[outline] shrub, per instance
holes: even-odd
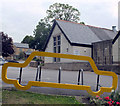
[[[18,55],[19,59],[25,59],[25,53],[24,52],[20,52],[19,57]]]
[[[44,61],[42,59],[34,58],[36,59],[32,59],[37,62],[38,65],[44,66]]]
[[[110,96],[104,97],[97,96],[95,97],[91,97],[90,99],[90,103],[96,105],[100,105],[113,106],[120,106],[120,93],[119,92],[115,92],[113,89],[112,92]]]

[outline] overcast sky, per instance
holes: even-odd
[[[111,29],[113,25],[118,26],[118,1],[120,0],[0,0],[0,31],[3,31],[13,38],[14,42],[21,42],[23,38],[27,35],[33,35],[33,31],[38,23],[40,19],[44,18],[46,15],[46,11],[49,7],[51,5],[54,3],[63,3],[68,4],[78,9],[80,12],[81,13],[80,20],[84,22],[89,25],[106,28]]]

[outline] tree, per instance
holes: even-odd
[[[43,51],[45,43],[49,34],[51,27],[51,25],[46,23],[45,23],[43,19],[42,18],[36,27],[36,30],[35,28],[33,32],[35,37],[26,35],[22,41],[21,43],[25,43],[29,44],[29,47],[37,50]]]
[[[2,55],[3,57],[7,57],[13,54],[14,54],[14,52],[13,41],[11,37],[8,37],[8,35],[3,33],[4,32],[0,32],[0,34],[2,37]]]
[[[78,22],[80,20],[79,15],[80,17],[80,13],[79,10],[73,7],[68,5],[69,4],[54,3],[56,4],[50,5],[50,6],[48,10],[46,11],[47,15],[47,17],[45,17],[46,22],[53,22],[54,19],[66,20],[67,21]]]
[[[85,23],[84,22],[80,22],[80,24],[84,24],[85,26]]]
[[[19,57],[19,59],[25,59],[25,53],[24,52],[20,52]]]
[[[26,35],[24,39],[23,39],[21,43],[25,43],[29,44],[29,47],[34,49],[34,42],[35,44],[34,38],[35,37],[31,36]]]
[[[50,34],[51,26],[51,25],[54,19],[59,19],[69,21],[78,22],[80,20],[79,15],[80,17],[80,12],[75,8],[71,6],[70,6],[67,4],[56,3],[52,5],[51,4],[48,10],[46,11],[47,15],[43,20],[42,18],[36,27],[33,32],[35,37],[34,38],[34,39],[30,37],[32,36],[27,36],[23,39],[22,43],[28,43],[31,48],[34,48],[38,50],[43,51],[44,46],[48,38],[49,32]],[[85,23],[83,22],[79,22],[83,24]]]
[[[43,20],[40,20],[40,21],[36,27],[36,29],[34,29],[34,31],[35,39],[34,37],[35,42],[35,46],[36,48],[34,49],[37,49],[41,51],[43,51],[45,43],[46,43],[47,39],[51,29],[51,25],[50,24],[46,24]]]
[[[31,41],[32,40],[35,38],[32,36],[30,36],[26,35],[24,39],[23,39],[21,43],[25,43],[29,44]]]

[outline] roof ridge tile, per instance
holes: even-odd
[[[106,30],[113,31],[112,29],[104,28],[94,26],[90,25],[87,25],[75,22],[63,20],[57,19],[55,20],[66,22],[70,22],[70,23],[82,25],[90,27],[102,29]]]

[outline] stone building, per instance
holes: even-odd
[[[105,64],[103,65],[108,64],[112,64],[113,62],[112,48],[112,40],[106,40],[108,41],[104,41],[93,43],[93,60],[94,60],[96,64]]]
[[[118,44],[120,39],[119,34],[113,25],[112,30],[110,29],[101,28],[88,25],[85,25],[73,22],[61,20],[55,20],[52,29],[45,47],[45,52],[50,52],[66,54],[71,54],[75,55],[88,56],[93,58],[96,62],[101,64],[104,63],[111,64],[112,62],[112,57],[114,62],[115,61],[118,62],[119,53],[114,51],[120,51],[120,50],[118,50],[120,44]],[[58,60],[54,58],[45,58],[45,63],[54,63],[75,62],[77,61],[61,59]],[[113,47],[113,51],[112,49]]]
[[[14,52],[13,57],[13,59],[17,59],[18,58],[20,53],[23,52],[26,56],[27,57],[34,51],[36,50],[29,48],[29,45],[24,43],[13,43],[14,47],[15,54]]]
[[[115,26],[111,27],[113,28],[111,29],[102,28],[88,25],[85,25],[73,22],[61,20],[55,20],[49,36],[47,42],[45,46],[45,52],[49,52],[67,54],[71,54],[75,55],[88,56],[94,59],[95,63],[99,65],[110,65],[114,63],[115,63],[119,64],[120,60],[120,32],[116,31]],[[53,67],[59,68],[57,67],[62,66],[63,69],[79,70],[80,67],[83,68],[89,67],[89,65],[87,62],[83,61],[74,60],[58,58],[53,58],[45,57],[46,68],[47,67],[51,68],[49,67],[55,68]],[[77,67],[74,67],[75,66]]]

